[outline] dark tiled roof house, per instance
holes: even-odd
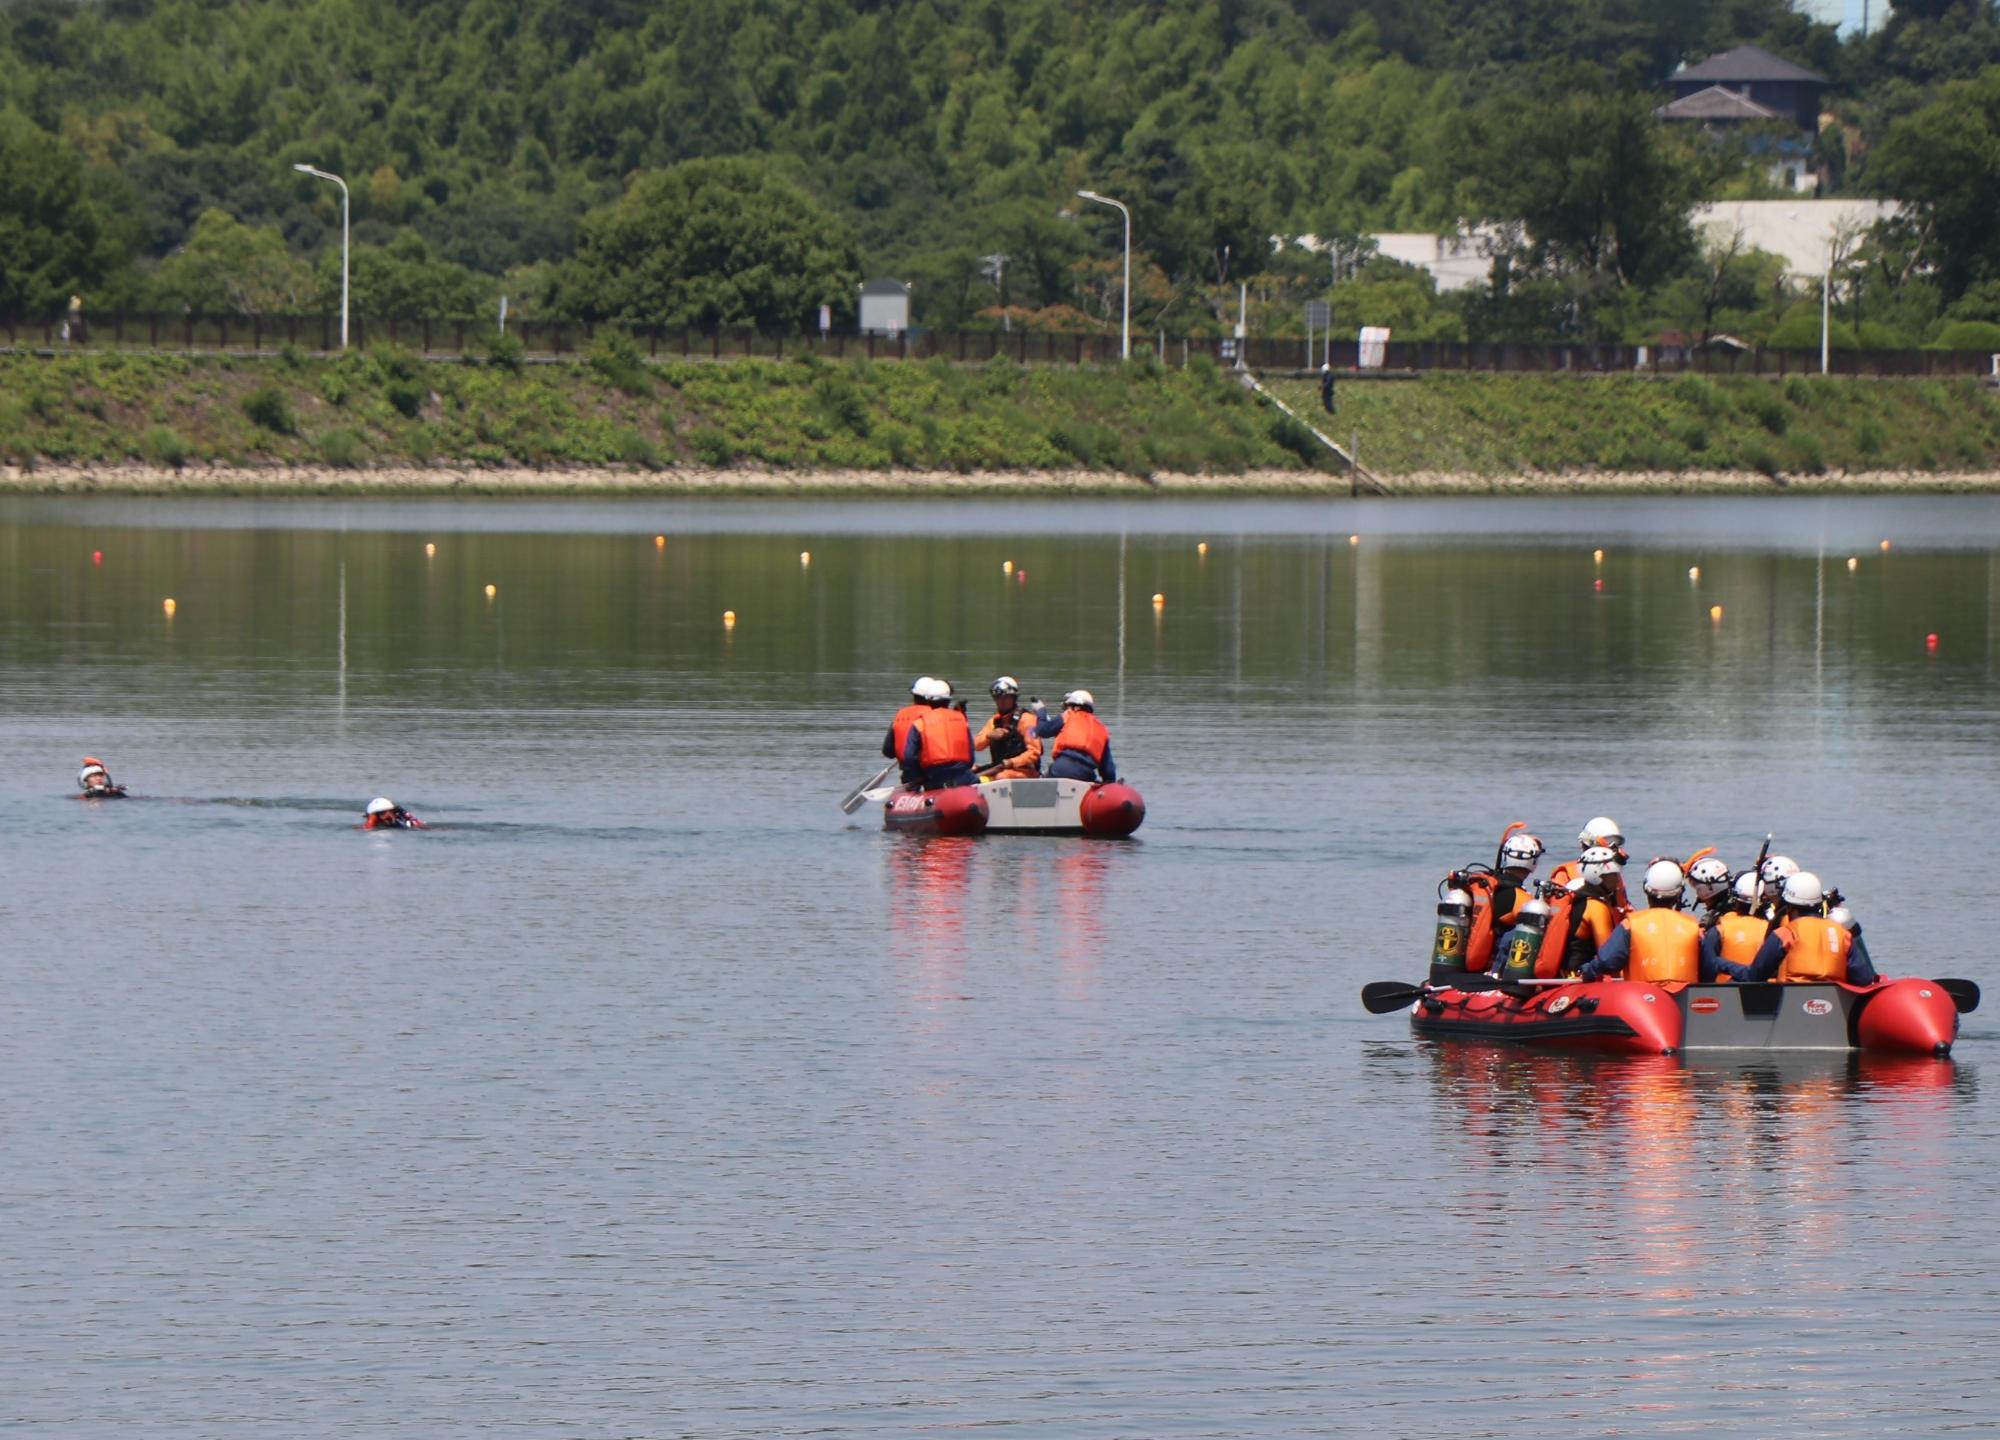
[[[1750,44],[1727,51],[1674,73],[1667,81],[1676,98],[1658,112],[1662,118],[1725,125],[1773,119],[1788,121],[1809,132],[1817,131],[1821,95],[1827,83],[1823,77]]]

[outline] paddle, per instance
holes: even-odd
[[[1361,990],[1362,1005],[1370,1014],[1383,1014],[1406,1008],[1429,992],[1426,987],[1389,981],[1367,983]]]
[[[891,762],[852,791],[839,803],[842,814],[851,814],[868,801],[882,799],[885,795],[871,795],[871,791],[896,767],[895,762]]]
[[[1444,989],[1473,991],[1512,990],[1516,987],[1553,986],[1581,984],[1575,977],[1555,977],[1501,981],[1485,975],[1468,973],[1466,983],[1461,986],[1437,986],[1411,985],[1391,981],[1371,982],[1362,988],[1362,1003],[1369,1013],[1382,1014],[1405,1008],[1426,995]]]
[[[1968,979],[1946,978],[1934,982],[1950,996],[1958,1012],[1969,1013],[1977,1008],[1981,997],[1980,987]]]

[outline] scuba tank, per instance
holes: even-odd
[[[1514,928],[1504,938],[1498,964],[1499,974],[1503,980],[1516,981],[1535,979],[1538,959],[1552,914],[1551,908],[1544,899],[1537,897],[1525,902],[1518,912]]]
[[[1432,984],[1454,984],[1465,977],[1466,946],[1475,905],[1468,891],[1457,888],[1441,889],[1430,966],[1430,978]]]

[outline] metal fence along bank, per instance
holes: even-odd
[[[1118,332],[956,331],[915,330],[894,335],[771,331],[742,327],[680,328],[527,320],[509,322],[506,331],[529,361],[576,359],[614,332],[651,359],[724,361],[813,355],[832,359],[917,360],[986,363],[1003,357],[1027,365],[1089,365],[1117,363],[1121,346]],[[1391,339],[1364,373],[1404,376],[1441,372],[1564,374],[1708,374],[1782,377],[1820,372],[1819,350],[1584,344],[1404,342]],[[292,351],[320,354],[338,351],[340,326],[338,315],[275,316],[166,313],[98,313],[90,316],[0,317],[0,344],[11,350],[46,353],[131,351],[254,356]],[[1324,362],[1345,373],[1362,369],[1359,341],[1313,343],[1309,358],[1303,338],[1133,335],[1133,354],[1183,366],[1197,356],[1263,371],[1299,371]],[[388,343],[437,359],[479,358],[492,353],[497,331],[490,320],[354,316],[350,317],[352,347]],[[2000,357],[1981,351],[1834,349],[1829,371],[1848,376],[1993,376],[2000,367]]]

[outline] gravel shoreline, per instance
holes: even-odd
[[[636,470],[607,467],[498,468],[398,467],[339,469],[321,467],[101,466],[39,464],[0,467],[0,494],[476,496],[509,495],[673,495],[986,496],[1002,492],[1083,495],[1345,496],[1351,492],[1346,475],[1300,471],[1255,471],[1237,475],[1158,474],[1147,478],[1092,471],[872,471]],[[1735,471],[1541,472],[1509,477],[1425,472],[1379,477],[1392,496],[1494,495],[1927,493],[2000,491],[2000,472],[1847,472],[1781,477]]]

